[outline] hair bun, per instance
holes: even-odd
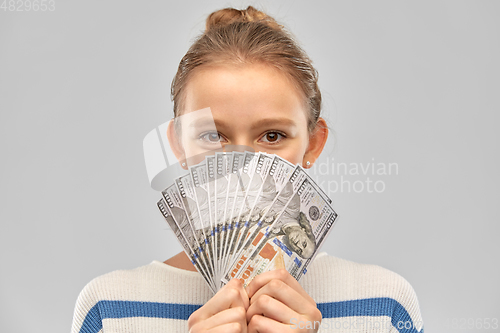
[[[246,9],[240,10],[233,8],[225,8],[214,12],[209,15],[206,21],[206,32],[214,28],[226,26],[236,22],[260,22],[264,23],[270,27],[278,30],[282,30],[282,26],[277,23],[274,19],[263,12],[258,10],[251,6],[248,6]]]

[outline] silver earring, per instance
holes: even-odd
[[[311,164],[310,161],[307,161],[306,164],[308,166],[312,165]]]
[[[186,165],[186,163],[183,162],[182,165],[184,168]]]

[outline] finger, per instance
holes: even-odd
[[[253,317],[253,316],[260,315],[274,320],[285,324],[289,324],[291,318],[298,318],[299,314],[292,309],[281,302],[267,295],[261,295],[256,301],[252,303],[246,313],[246,318],[249,323]]]
[[[205,332],[210,333],[247,333],[246,324],[244,328],[238,323],[228,323],[211,329]]]
[[[249,303],[249,299],[245,292],[243,288],[239,289],[236,289],[232,288],[234,289],[229,289],[223,292],[226,293],[231,293],[233,294],[233,298],[230,304],[229,303],[229,308],[242,307],[240,308],[248,309]],[[218,312],[214,312],[214,314],[216,313]]]
[[[247,310],[250,304],[250,299],[241,281],[242,280],[232,279],[236,282],[233,282],[237,285],[236,287],[240,293],[241,299],[243,303],[243,307]],[[232,280],[229,282],[231,283]]]
[[[272,280],[277,279],[282,281],[295,290],[304,298],[311,302],[315,301],[307,294],[294,277],[293,277],[284,269],[279,269],[266,272],[256,276],[247,287],[246,290],[249,297],[250,298],[262,287]]]
[[[251,298],[250,303],[252,305],[257,301],[264,295],[271,297],[277,300],[293,310],[294,311],[301,314],[307,314],[312,313],[317,310],[317,306],[315,302],[310,302],[309,299],[305,299],[300,293],[291,287],[281,280],[274,279],[259,289]]]
[[[229,306],[229,308],[238,307],[242,307],[246,310],[248,309],[250,300],[249,299],[248,295],[245,290],[241,281],[236,279],[232,279],[226,286],[230,286],[228,287],[233,289],[230,291],[234,293],[234,290],[237,290],[239,297],[235,295],[234,299]],[[224,294],[226,291],[221,289],[221,290]]]
[[[232,307],[242,307],[247,309],[249,301],[245,291],[244,291],[242,283],[238,280],[234,279],[227,284],[203,306],[192,314],[188,320],[188,324],[193,323],[207,319],[215,314]]]
[[[296,332],[292,328],[292,326],[278,322],[270,318],[267,318],[260,315],[254,315],[248,325],[248,333],[264,333],[287,332]]]
[[[236,307],[230,309],[224,310],[211,317],[204,321],[202,325],[205,330],[209,330],[217,327],[226,325],[232,323],[238,323],[240,328],[240,332],[244,327],[246,331],[247,320],[246,319],[246,310],[242,307]]]

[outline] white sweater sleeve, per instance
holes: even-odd
[[[98,332],[102,332],[102,322],[99,311],[98,304],[99,300],[97,284],[98,286],[98,277],[89,282],[80,293],[77,299],[74,311],[71,333]]]

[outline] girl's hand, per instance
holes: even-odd
[[[246,316],[248,324],[248,333],[285,332],[318,332],[322,317],[321,313],[318,309],[314,300],[309,296],[295,279],[284,269],[266,272],[255,277],[247,287],[246,290],[250,299],[250,305],[247,311]]]
[[[207,332],[214,333],[218,332],[225,333],[247,333],[246,312],[249,306],[249,298],[242,284],[239,280],[233,279],[222,288],[204,305],[199,309],[192,313],[188,320],[188,325],[189,333]]]

